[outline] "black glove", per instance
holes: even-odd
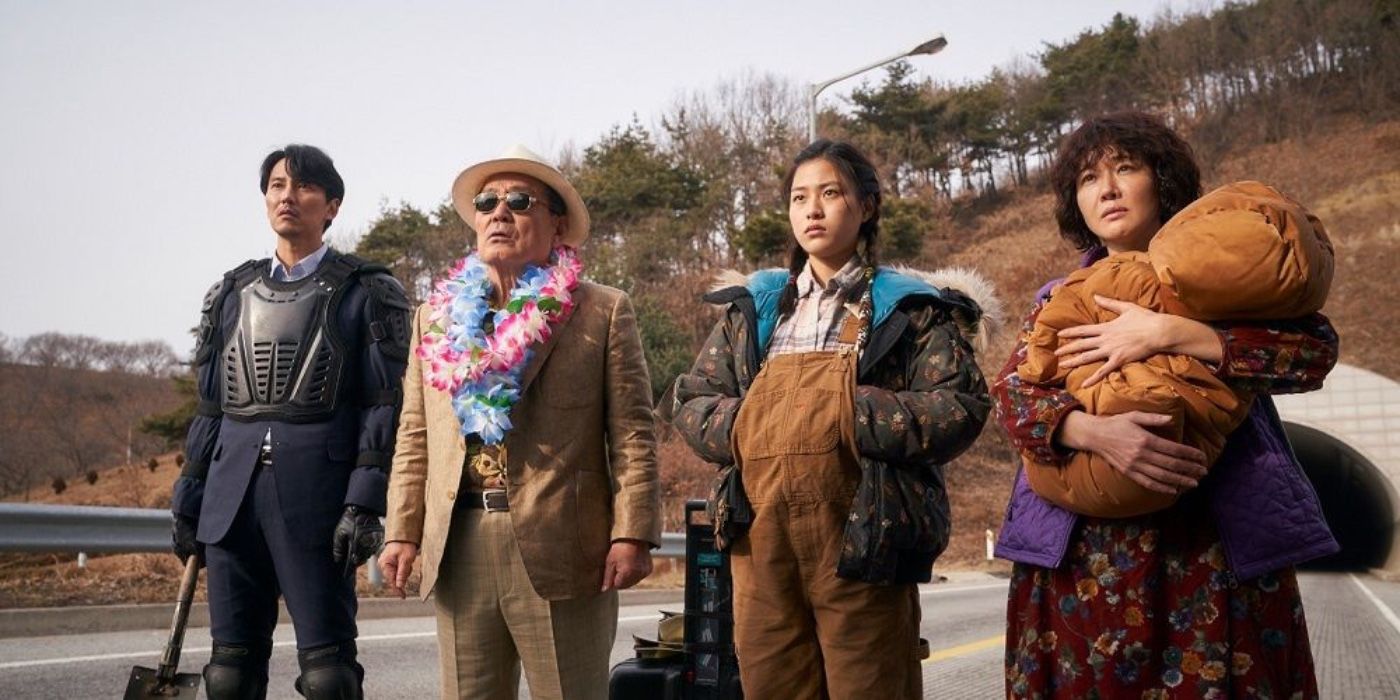
[[[333,533],[333,556],[336,563],[343,564],[343,574],[350,577],[356,568],[382,549],[384,542],[384,528],[378,516],[355,505],[347,505]]]
[[[177,514],[173,517],[172,532],[173,552],[183,563],[192,555],[198,555],[203,560],[203,544],[198,542],[196,538],[198,519]]]

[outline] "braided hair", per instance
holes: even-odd
[[[785,176],[782,191],[785,198],[790,193],[798,168],[809,161],[823,158],[837,170],[848,192],[854,193],[860,203],[869,203],[871,213],[858,230],[858,253],[871,271],[878,266],[878,232],[882,196],[877,172],[870,160],[854,146],[846,142],[821,139],[811,143],[797,154]],[[796,279],[808,263],[808,253],[800,246],[795,232],[789,247],[787,258],[789,277],[779,301],[780,318],[788,316],[795,310],[797,295]],[[866,283],[851,290],[855,295],[862,292],[861,286],[868,288],[870,282],[868,273]]]

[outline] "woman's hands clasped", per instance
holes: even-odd
[[[1156,435],[1148,429],[1171,424],[1172,416],[1135,411],[1108,416],[1094,416],[1081,411],[1073,411],[1066,416],[1057,435],[1058,442],[1067,448],[1096,453],[1126,477],[1148,490],[1168,494],[1178,494],[1195,487],[1206,474],[1205,454],[1197,449]]]
[[[1062,368],[1072,368],[1097,362],[1105,363],[1083,382],[1083,387],[1089,387],[1126,364],[1144,360],[1158,353],[1174,353],[1187,355],[1208,363],[1219,363],[1223,356],[1219,335],[1209,326],[1198,321],[1168,314],[1155,312],[1133,303],[1095,295],[1096,304],[1119,315],[1116,319],[1104,323],[1076,326],[1062,330],[1057,334],[1064,343],[1054,351]]]
[[[1219,362],[1222,356],[1219,335],[1206,324],[1186,318],[1155,312],[1133,303],[1095,295],[1096,304],[1118,316],[1111,321],[1068,328],[1058,332],[1063,343],[1055,352],[1063,369],[1099,362],[1104,363],[1083,382],[1084,387],[1092,386],[1128,363],[1142,361],[1158,353],[1186,354],[1206,362]],[[1149,490],[1173,495],[1195,487],[1206,473],[1205,456],[1200,450],[1156,435],[1150,429],[1170,424],[1172,416],[1135,411],[1111,416],[1093,416],[1077,410],[1066,417],[1056,438],[1064,447],[1096,453],[1125,476]]]

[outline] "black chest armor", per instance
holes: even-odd
[[[337,329],[339,304],[347,276],[318,272],[295,282],[276,282],[261,274],[237,287],[239,314],[234,332],[225,340],[220,357],[223,394],[222,412],[237,420],[274,420],[292,422],[315,422],[329,419],[337,408],[348,363],[346,343]]]

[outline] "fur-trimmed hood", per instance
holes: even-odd
[[[926,271],[907,266],[882,267],[877,271],[873,293],[874,321],[877,326],[904,299],[915,296],[929,296],[940,299],[951,306],[960,330],[978,353],[985,352],[1005,324],[1004,307],[991,282],[975,270],[957,267]],[[718,273],[706,299],[716,303],[728,303],[742,289],[752,295],[761,310],[768,301],[775,310],[777,297],[787,282],[788,272],[777,267],[746,274],[733,270],[724,270]]]

